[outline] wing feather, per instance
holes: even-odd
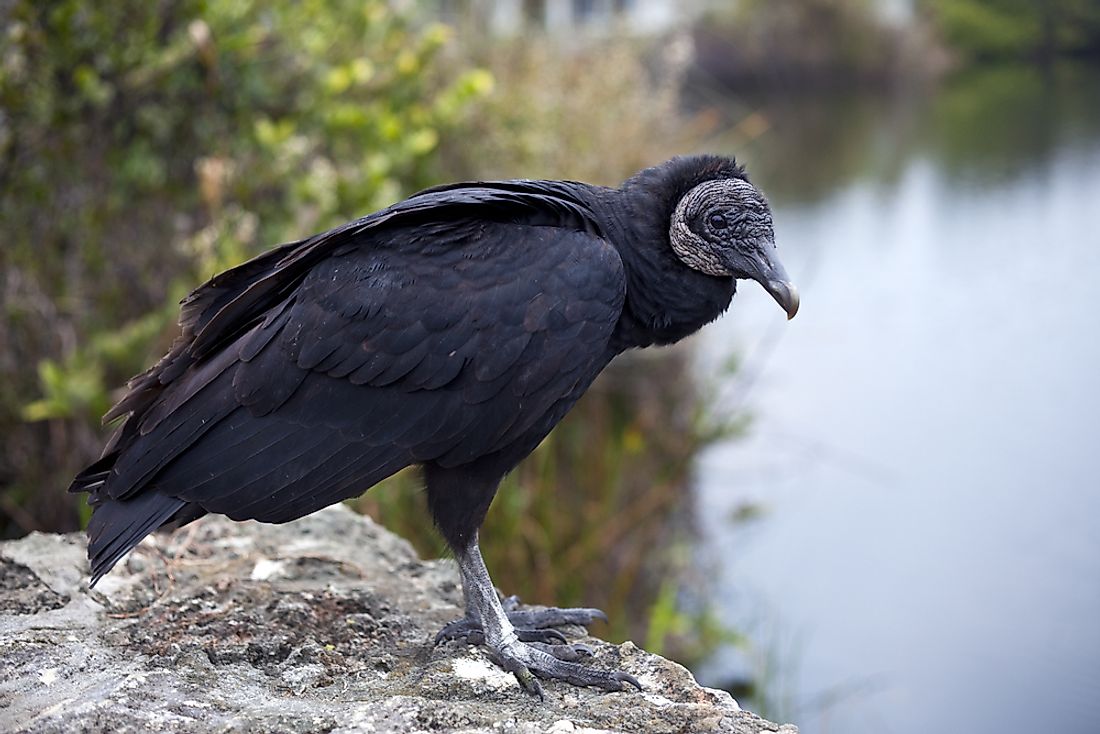
[[[74,489],[88,489],[102,518],[97,541],[98,572],[104,572],[146,533],[188,508],[187,519],[206,511],[272,522],[284,522],[359,493],[405,465],[428,462],[455,465],[493,452],[512,451],[517,462],[560,418],[612,356],[609,340],[622,308],[626,284],[621,261],[583,206],[547,193],[525,193],[519,183],[513,188],[440,189],[317,237],[284,246],[213,279],[183,302],[181,337],[161,363],[137,378],[110,416],[129,415],[103,458],[74,481]]]

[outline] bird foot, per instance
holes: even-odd
[[[577,648],[586,648],[586,653],[590,656],[591,650],[582,645],[547,645],[539,643],[526,643],[517,641],[489,649],[491,658],[505,670],[512,673],[525,691],[544,700],[544,694],[539,679],[560,680],[576,686],[592,686],[611,691],[623,691],[628,683],[641,691],[641,685],[635,677],[622,671],[607,671],[578,664],[576,655],[587,656]]]
[[[606,614],[600,610],[588,608],[559,608],[553,607],[534,610],[518,610],[519,602],[518,597],[512,596],[504,599],[502,604],[519,640],[523,642],[544,643],[565,643],[568,639],[554,627],[572,625],[586,627],[596,620],[608,621]],[[479,645],[484,643],[484,634],[481,623],[468,617],[453,621],[444,626],[437,635],[433,644],[437,645],[445,641],[463,640],[469,644]]]
[[[577,625],[586,627],[594,621],[608,619],[599,609],[575,608],[549,608],[519,611],[517,597],[507,597],[502,604],[509,620],[515,628],[516,640],[496,647],[487,643],[482,624],[469,618],[458,619],[445,625],[435,638],[436,645],[446,641],[462,641],[468,644],[485,646],[495,662],[507,671],[513,673],[525,692],[544,698],[539,678],[561,680],[579,686],[593,686],[612,691],[624,690],[626,682],[641,690],[639,682],[632,676],[620,671],[605,671],[577,664],[595,654],[592,647],[580,643],[566,644],[566,637],[553,626]]]
[[[447,623],[435,637],[434,646],[449,641],[462,641],[472,645],[480,645],[485,643],[485,636],[481,623],[465,618]],[[563,643],[567,641],[565,637],[560,631],[553,629],[537,629],[517,628],[515,632],[518,639],[524,642],[555,643]]]

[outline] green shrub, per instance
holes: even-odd
[[[112,399],[110,390],[156,357],[173,337],[174,302],[207,277],[261,250],[366,213],[437,179],[437,142],[468,104],[492,86],[485,71],[452,73],[437,58],[450,32],[382,0],[174,2],[17,2],[5,6],[0,53],[0,219],[3,223],[2,366],[9,377],[0,388],[0,430],[6,435],[0,470],[3,535],[40,528],[73,528],[77,506],[59,495],[71,474],[98,451],[97,417]]]

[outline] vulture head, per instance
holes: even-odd
[[[732,177],[707,180],[688,190],[679,201],[672,215],[669,234],[671,245],[677,257],[690,268],[714,276],[750,279],[759,282],[792,319],[800,306],[798,293],[776,256],[771,210],[763,194],[746,179]]]

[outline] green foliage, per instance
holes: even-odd
[[[119,330],[104,332],[94,335],[87,345],[70,353],[61,363],[47,358],[39,363],[38,370],[43,397],[24,406],[22,416],[27,422],[77,417],[93,421],[105,413],[110,406],[103,375],[105,366],[132,362],[132,355],[144,353],[147,346],[164,328],[177,311],[174,303],[167,307],[131,322]]]
[[[171,339],[174,302],[205,278],[271,245],[308,234],[373,210],[437,179],[437,143],[471,102],[490,91],[491,80],[484,71],[451,72],[438,57],[450,30],[420,21],[409,5],[394,6],[382,0],[173,2],[18,2],[6,4],[0,44],[0,200],[3,333],[4,365],[14,378],[0,389],[0,428],[9,440],[0,462],[0,482],[32,505],[53,503],[65,480],[91,453],[98,440],[91,422],[112,400],[108,389],[143,368]],[[51,421],[47,431],[23,424],[22,420]],[[41,455],[60,456],[57,463],[40,461]]]
[[[1093,0],[1045,0],[1039,3],[1032,0],[923,0],[922,4],[933,16],[947,44],[970,60],[989,61],[1038,57],[1049,57],[1060,54],[1100,54],[1100,6]]]

